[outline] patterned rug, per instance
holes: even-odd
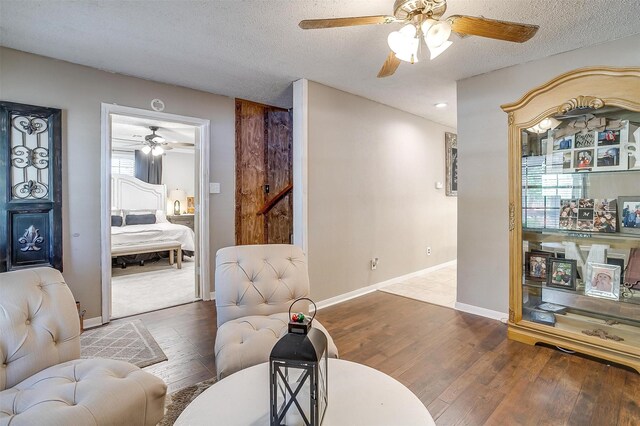
[[[133,364],[141,368],[167,360],[166,356],[140,319],[126,322],[117,322],[85,331],[80,335],[81,353],[81,358],[105,358],[125,361]]]
[[[188,405],[198,396],[216,382],[215,377],[175,392],[167,396],[165,402],[165,416],[157,426],[172,426],[185,408]]]

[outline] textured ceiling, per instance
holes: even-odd
[[[454,39],[454,45],[434,61],[402,66],[393,77],[377,80],[376,75],[388,52],[386,36],[399,25],[386,25],[305,31],[296,26],[301,19],[379,14],[391,14],[393,0],[379,0],[161,1],[58,1],[0,0],[0,44],[12,48],[116,72],[284,107],[292,106],[291,81],[305,78],[347,91],[452,126],[456,124],[456,80],[585,46],[640,33],[640,0],[449,0],[447,15],[464,14],[536,24],[542,27],[532,40],[522,45],[474,37]],[[448,108],[434,109],[436,102],[448,102]],[[606,64],[606,58],[594,58],[594,62]]]

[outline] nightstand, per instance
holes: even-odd
[[[195,231],[194,222],[194,214],[182,214],[180,215],[167,215],[166,218],[170,223],[183,225],[188,227]]]

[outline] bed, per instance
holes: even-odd
[[[166,201],[166,186],[149,184],[133,177],[125,175],[113,174],[111,178],[111,203],[112,215],[132,213],[143,211],[156,213],[156,223],[127,225],[125,216],[123,226],[111,226],[111,242],[112,248],[117,245],[132,244],[147,242],[172,240],[180,242],[182,250],[188,255],[195,251],[195,236],[192,229],[183,225],[169,223],[165,217]]]

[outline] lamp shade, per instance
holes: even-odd
[[[176,200],[183,200],[186,198],[186,194],[184,190],[179,189],[175,189],[170,191],[169,196],[170,199],[175,201]]]
[[[146,145],[140,149],[142,150],[141,151],[145,154],[149,154],[151,151],[151,147],[147,145]]]
[[[441,46],[447,41],[450,36],[451,32],[451,25],[446,21],[440,21],[430,26],[430,27],[425,37],[425,41],[430,49],[436,48]]]
[[[409,24],[397,31],[391,32],[388,37],[388,45],[395,54],[398,59],[411,63],[418,62],[418,52],[420,41],[416,36],[417,30],[413,24]]]

